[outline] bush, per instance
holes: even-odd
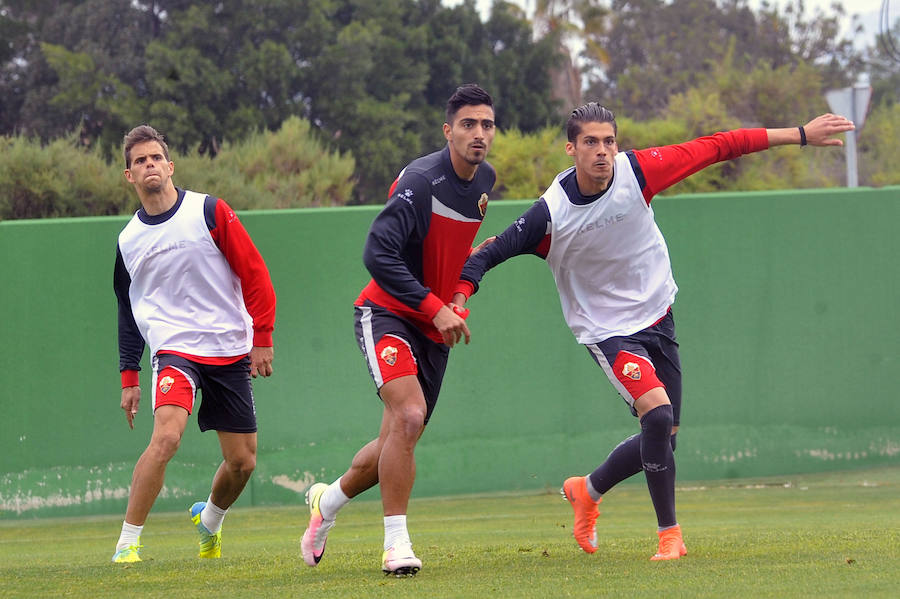
[[[515,128],[497,133],[488,159],[497,171],[497,181],[493,193],[496,197],[504,199],[537,199],[549,186],[555,175],[572,165],[572,160],[565,152],[565,137],[561,127],[548,127],[531,134],[524,134]]]
[[[38,140],[17,137],[0,137],[0,220],[121,214],[131,203],[132,192],[122,176],[122,171],[109,165],[97,150],[86,150],[79,145],[75,136],[56,140],[44,147]]]
[[[864,129],[857,131],[859,153],[858,158],[860,185],[883,186],[900,184],[900,170],[896,158],[900,152],[900,104],[883,103],[872,110],[864,123]]]
[[[173,178],[179,186],[222,197],[235,209],[274,209],[345,205],[350,200],[354,185],[355,162],[352,156],[328,151],[312,133],[310,123],[295,116],[285,121],[277,132],[255,133],[238,144],[225,144],[214,160],[195,153],[191,156],[174,158],[176,170]]]
[[[253,134],[240,144],[225,144],[214,160],[195,152],[189,156],[171,155],[175,166],[174,183],[179,186],[224,198],[234,209],[271,209],[345,205],[350,200],[354,185],[355,162],[352,156],[329,151],[315,138],[307,121],[292,117],[285,121],[279,131]],[[124,167],[119,151],[109,152],[115,156],[113,164],[107,163],[99,149],[87,149],[79,144],[77,135],[42,146],[40,142],[22,137],[0,137],[0,220],[11,219],[108,215],[131,213],[139,207],[138,198],[123,176]]]

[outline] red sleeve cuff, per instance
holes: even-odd
[[[461,293],[466,296],[467,301],[471,297],[474,292],[474,286],[470,281],[460,280],[457,284],[454,290],[454,295],[457,293]]]
[[[122,388],[130,387],[139,386],[139,372],[135,370],[124,370],[120,372],[121,378]]]
[[[273,333],[271,330],[265,331],[255,330],[253,338],[253,347],[273,347]]]
[[[751,140],[752,148],[752,152],[765,150],[769,148],[768,134],[766,128],[755,128],[749,130],[749,136]]]
[[[429,293],[421,303],[418,309],[432,320],[437,313],[444,305],[445,305],[434,293]]]

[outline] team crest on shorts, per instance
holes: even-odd
[[[175,381],[173,377],[169,376],[164,376],[159,382],[158,387],[160,391],[165,394],[171,389]]]
[[[623,366],[622,374],[636,381],[641,380],[641,373],[640,366],[636,363],[632,362],[628,362]]]
[[[391,346],[385,346],[380,355],[382,359],[387,365],[392,366],[396,364],[398,351],[395,347]]]
[[[485,216],[488,202],[488,195],[485,193],[483,193],[478,201],[478,208],[481,215],[483,217]]]

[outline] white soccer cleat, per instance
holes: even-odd
[[[410,542],[400,542],[383,552],[382,563],[382,571],[387,575],[393,575],[397,577],[411,576],[415,576],[422,566],[421,560],[415,556]]]

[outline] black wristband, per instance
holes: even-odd
[[[805,131],[803,126],[801,126],[797,129],[799,129],[800,137],[800,145],[802,146],[806,146],[807,144],[807,140]]]

